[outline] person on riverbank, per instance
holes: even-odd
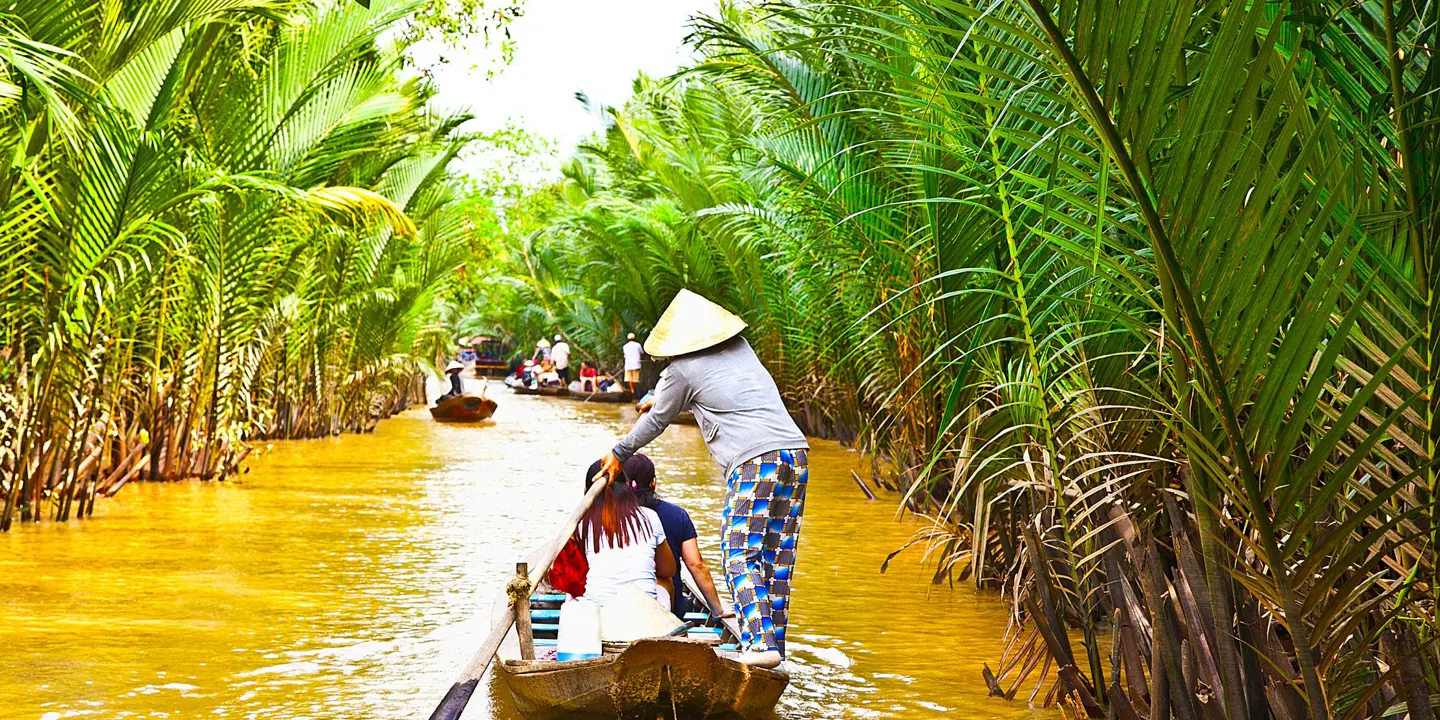
[[[555,341],[550,353],[550,357],[555,366],[555,370],[562,384],[566,385],[570,382],[569,369],[571,352],[568,344],[561,335],[556,334]]]
[[[725,574],[741,623],[741,663],[773,668],[783,662],[791,580],[808,478],[808,443],[786,410],[774,381],[740,333],[747,326],[743,320],[699,295],[682,289],[665,311],[643,347],[650,356],[671,360],[657,386],[654,399],[630,433],[616,444],[600,463],[611,480],[623,470],[623,463],[661,434],[680,411],[694,413],[712,458],[724,469],[727,489],[722,522],[722,554]]]
[[[441,395],[436,401],[437,405],[446,400],[463,395],[463,381],[461,377],[461,373],[464,369],[464,365],[457,361],[451,361],[446,368],[446,372],[449,382],[449,391]]]
[[[677,566],[667,543],[663,523],[655,511],[642,505],[633,487],[627,482],[612,482],[587,510],[577,529],[588,563],[583,601],[603,606],[627,586],[634,586],[668,608],[669,595],[661,592],[659,583],[675,577]],[[601,463],[595,461],[586,473],[586,490],[599,472]]]
[[[624,379],[633,397],[638,395],[637,388],[640,380],[642,365],[642,346],[636,339],[634,332],[627,334],[627,341],[622,348],[624,357]]]
[[[733,612],[724,611],[711,574],[699,550],[697,532],[689,513],[681,507],[658,497],[656,493],[656,472],[652,459],[641,453],[637,453],[625,461],[623,473],[627,483],[634,489],[641,504],[656,512],[660,519],[677,566],[683,561],[695,581],[696,588],[700,591],[710,608],[726,617],[734,616]],[[689,610],[687,599],[680,589],[679,582],[672,591],[671,612],[682,621]]]

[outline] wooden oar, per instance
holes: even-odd
[[[721,622],[722,626],[739,642],[741,637],[740,630],[736,617],[722,617],[726,610],[723,606],[725,600],[721,599],[722,608],[711,608],[687,567],[682,577],[685,585],[695,599]]]
[[[429,720],[456,720],[460,717],[503,640],[516,620],[514,609],[506,602],[506,610],[493,626],[489,634],[432,714]],[[608,485],[601,475],[597,475],[580,503],[567,520],[562,531],[548,547],[538,561],[530,565],[529,579],[532,587],[537,586],[546,574],[561,550],[573,535],[581,519],[594,501]]]

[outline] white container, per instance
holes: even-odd
[[[642,638],[661,637],[682,626],[683,622],[679,620],[657,601],[655,597],[633,584],[622,587],[611,599],[606,602],[600,613],[601,638],[607,642],[632,642]]]
[[[557,645],[557,660],[562,661],[575,661],[601,657],[602,653],[600,630],[600,608],[594,604],[572,599],[563,604],[560,611]]]

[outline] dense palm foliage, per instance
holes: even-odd
[[[730,8],[695,23],[700,64],[666,82],[643,81],[607,131],[569,163],[555,212],[542,230],[516,235],[498,260],[511,310],[489,308],[492,321],[521,333],[559,326],[596,352],[609,352],[626,329],[644,330],[681,285],[737,309],[809,431],[859,439],[877,460],[878,477],[905,490],[908,504],[934,521],[916,542],[938,560],[937,579],[1000,587],[1015,605],[1016,628],[991,690],[1011,698],[1024,687],[1090,716],[1169,718],[1432,717],[1430,694],[1440,688],[1433,580],[1437,554],[1433,297],[1439,217],[1440,3],[1430,0],[1271,2],[1104,0],[848,0]]]
[[[127,3],[22,0],[0,8],[0,342],[2,529],[13,519],[69,518],[132,478],[216,477],[231,471],[243,454],[245,438],[311,436],[367,427],[413,398],[418,367],[412,357],[437,287],[463,260],[467,242],[446,167],[464,140],[453,131],[461,118],[435,117],[426,109],[427,87],[400,79],[400,57],[377,39],[414,8],[402,4],[288,0],[167,0]]]

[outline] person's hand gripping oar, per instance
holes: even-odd
[[[429,720],[458,720],[515,620],[515,612],[509,603],[505,603],[507,609],[492,627],[491,631],[431,715]],[[562,530],[546,548],[541,562],[531,565],[529,579],[531,587],[536,587],[546,574],[561,550],[573,535],[585,513],[623,467],[611,454],[607,453],[600,472],[595,476],[583,499],[566,521]]]

